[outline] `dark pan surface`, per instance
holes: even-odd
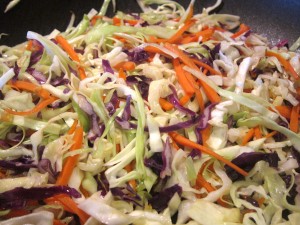
[[[11,46],[22,42],[26,40],[26,32],[29,30],[37,32],[45,35],[51,32],[55,28],[62,31],[67,27],[71,16],[71,11],[75,13],[76,17],[76,24],[81,20],[83,13],[88,13],[91,8],[99,10],[103,0],[23,0],[14,8],[10,11],[4,14],[4,9],[10,0],[0,0],[0,33],[6,33],[10,35],[3,36],[0,41],[1,45],[5,44]],[[223,13],[227,13],[237,15],[241,17],[241,21],[252,27],[252,30],[268,37],[272,44],[276,44],[279,40],[288,39],[290,46],[300,35],[300,0],[223,0],[223,4],[216,12]],[[135,12],[140,10],[134,0],[117,0],[117,4],[118,10],[122,10],[128,12]],[[196,0],[195,8],[197,12],[201,11],[203,7],[207,7],[213,5],[216,1],[208,0]],[[179,1],[186,7],[190,1]]]

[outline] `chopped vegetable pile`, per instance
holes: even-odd
[[[238,16],[211,13],[222,1],[196,15],[193,9],[194,0],[185,9],[177,2],[169,0],[136,0],[143,13],[131,13],[117,12],[113,18],[105,16],[110,1],[106,0],[99,12],[93,9],[74,27],[72,20],[64,33],[56,30],[45,37],[30,30],[27,34],[27,41],[14,47],[0,46],[0,225],[17,224],[106,224],[111,225],[140,224],[239,225],[297,225],[300,218],[300,137],[299,133],[300,55],[289,49],[285,41],[272,46],[265,37],[255,33],[248,25],[241,23]]]

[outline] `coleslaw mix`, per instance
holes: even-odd
[[[300,219],[300,177],[299,94],[300,56],[295,52],[297,44],[291,50],[285,41],[273,45],[264,37],[253,32],[250,27],[240,22],[238,16],[212,13],[221,1],[197,14],[193,12],[194,0],[185,9],[177,2],[169,0],[136,0],[143,13],[131,13],[117,12],[113,18],[105,16],[110,0],[105,0],[99,12],[93,9],[74,27],[74,15],[64,33],[57,30],[46,36],[30,31],[26,34],[28,41],[14,47],[0,46],[0,225],[27,224],[75,224],[96,225],[100,224],[117,225],[129,224],[250,225],[296,225]]]

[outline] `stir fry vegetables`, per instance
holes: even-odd
[[[221,1],[197,14],[193,10],[194,0],[185,10],[179,3],[169,0],[136,0],[143,12],[139,13],[117,12],[113,18],[105,16],[110,1],[105,1],[99,12],[91,10],[76,27],[70,24],[64,33],[56,30],[45,37],[30,30],[27,34],[27,41],[14,47],[0,46],[0,215],[1,225],[26,223],[43,224],[106,224],[110,225],[133,224],[180,224],[223,225],[228,224],[265,225],[269,224],[296,225],[300,218],[300,137],[299,132],[300,56],[281,43],[273,47],[266,38],[253,32],[249,26],[240,22],[238,16],[211,13]]]

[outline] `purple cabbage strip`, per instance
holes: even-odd
[[[131,111],[130,107],[131,97],[130,95],[128,96],[127,96],[126,100],[126,104],[124,108],[124,110],[122,114],[122,119],[126,121],[130,121],[129,120],[131,117]]]
[[[214,107],[217,104],[210,104],[210,105],[206,107],[203,111],[203,112],[200,117],[200,121],[198,125],[197,124],[196,128],[198,131],[202,130],[206,128],[208,124],[208,122],[211,118],[211,112]]]
[[[149,87],[149,83],[153,80],[143,75],[131,75],[126,77],[126,83],[129,85],[136,85],[143,98],[143,99],[147,99],[148,95]]]
[[[139,202],[141,201],[141,197],[134,191],[130,185],[128,185],[124,188],[123,187],[119,187],[111,188],[110,190],[113,196],[117,197],[127,202],[130,202],[137,206],[143,207],[142,206]]]
[[[151,199],[148,200],[148,201],[152,206],[153,209],[160,213],[161,212],[166,208],[167,208],[169,202],[176,193],[180,196],[181,196],[182,192],[182,188],[177,184],[175,184],[175,185],[165,189],[163,191],[153,194]]]
[[[190,158],[195,159],[197,157],[201,158],[202,154],[201,151],[200,151],[196,149],[192,149],[192,150],[188,155],[188,157],[192,157]]]
[[[90,116],[94,115],[95,113],[92,106],[83,95],[79,94],[76,96],[78,97],[78,101],[77,103],[80,108],[87,114]]]
[[[36,70],[37,69],[31,68],[29,68],[25,71],[34,77],[40,84],[44,84],[47,80],[46,76],[41,72]]]
[[[103,171],[94,177],[97,183],[97,191],[100,191],[101,195],[104,196],[108,193],[110,188],[109,187],[109,183],[106,177],[105,172],[106,171]]]
[[[113,69],[112,69],[110,64],[108,60],[102,59],[102,65],[104,72],[108,72],[114,74],[114,73]]]
[[[165,145],[164,143],[164,148],[162,154],[163,168],[161,172],[160,173],[160,178],[164,179],[167,176],[171,176],[172,171],[171,170],[172,151],[169,138],[167,138],[166,141]]]
[[[34,187],[27,189],[22,187],[18,187],[0,194],[0,208],[1,210],[21,208],[25,206],[27,201],[30,200],[43,200],[43,199],[51,197],[58,194],[66,194],[72,197],[77,198],[81,197],[81,195],[76,189],[65,186],[52,186],[50,187]]]
[[[118,102],[118,97],[116,91],[114,91],[112,96],[109,102],[105,104],[105,106],[108,112],[109,116],[111,116],[115,113],[116,109],[115,106]]]
[[[147,158],[144,159],[144,165],[152,170],[155,174],[159,176],[162,171],[164,167],[163,164],[162,153],[160,152],[155,152],[151,157]]]
[[[136,63],[140,63],[147,60],[149,58],[149,54],[142,48],[137,47],[137,48],[132,49],[128,51],[129,50],[124,50],[124,51],[128,56],[128,60],[131,61],[135,62]]]
[[[30,67],[38,62],[42,57],[44,50],[44,48],[42,44],[36,40],[30,40],[32,41],[32,45],[34,46],[33,50],[31,52],[29,67]]]
[[[166,133],[179,130],[182,129],[188,128],[199,123],[201,118],[200,116],[196,117],[193,117],[190,119],[186,121],[171,125],[163,127],[159,127],[160,132],[165,133]],[[126,121],[119,117],[116,117],[115,120],[123,129],[137,129],[137,124],[131,123],[133,122]],[[148,132],[148,127],[146,127],[145,126],[144,131]]]
[[[248,172],[254,167],[257,162],[262,160],[268,162],[271,167],[273,167],[277,168],[278,164],[279,158],[276,152],[272,153],[252,152],[248,153],[243,153],[231,161],[233,163],[244,170]],[[233,181],[239,180],[243,179],[243,176],[227,165],[225,165],[225,170],[227,174],[231,179]]]
[[[284,40],[279,41],[275,46],[279,48],[286,47],[288,47],[288,40],[286,39],[282,39]]]
[[[37,167],[34,163],[33,165],[33,160],[29,157],[24,156],[17,159],[11,160],[0,160],[0,167],[4,168],[5,169],[12,170],[19,173],[22,172],[27,171],[31,168],[35,168]]]
[[[5,140],[0,139],[0,149],[7,149],[11,147]]]
[[[170,100],[171,104],[173,104],[175,108],[179,110],[179,111],[183,113],[191,116],[195,116],[196,114],[195,112],[185,107],[184,107],[181,105],[179,100],[174,86],[170,85],[169,87],[171,90],[173,94],[168,96],[169,102]]]
[[[96,113],[94,116],[93,114],[91,119],[92,121],[91,126],[92,124],[91,128],[88,133],[88,137],[87,135],[89,141],[94,142],[98,136],[99,138],[103,133],[105,129],[105,125],[102,123],[99,124],[99,120],[97,116],[96,117]]]
[[[58,172],[54,171],[51,165],[51,163],[49,159],[41,159],[38,163],[37,167],[39,172],[43,174],[46,173],[48,173],[48,179],[49,183],[55,184],[54,183],[56,182],[56,178],[58,174]]]
[[[70,83],[70,80],[66,78],[65,79],[63,75],[59,76],[58,76],[54,78],[54,79],[50,81],[51,85],[55,87],[68,84]]]

